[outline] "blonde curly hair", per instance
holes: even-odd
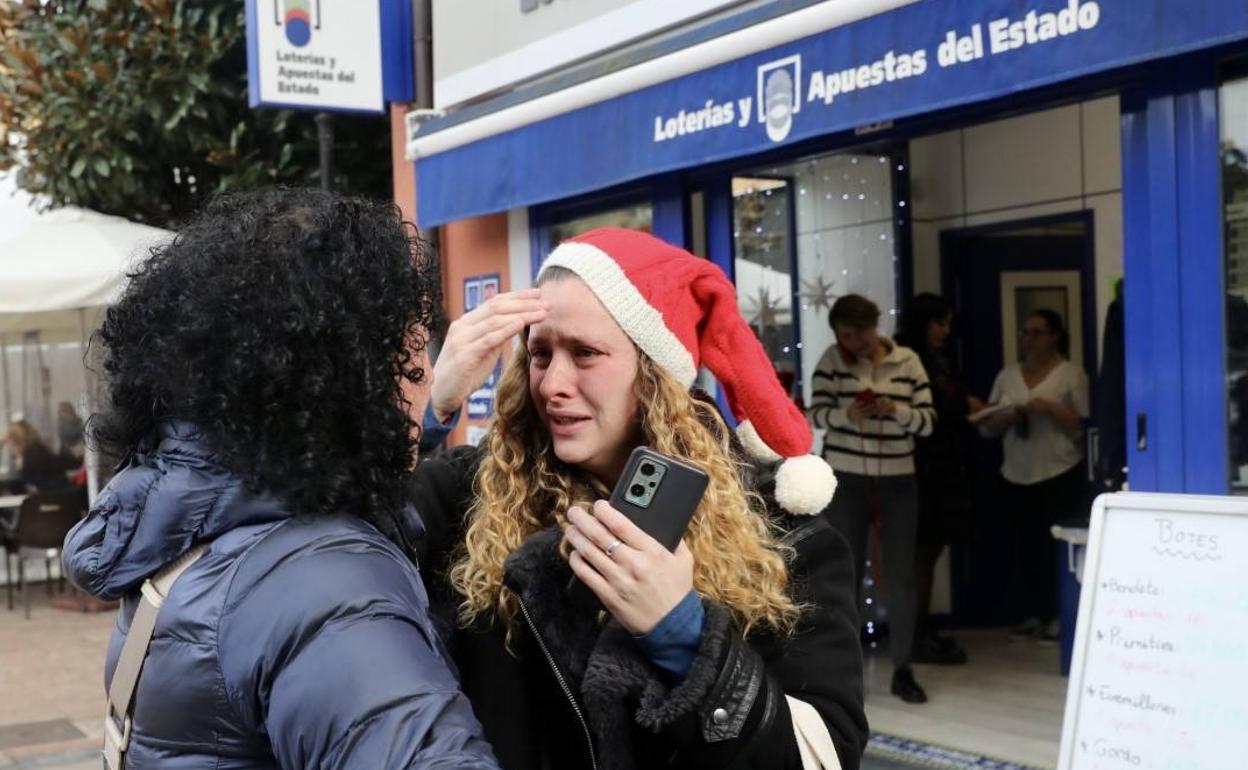
[[[697,398],[640,350],[635,386],[645,443],[661,453],[692,462],[707,471],[711,481],[684,537],[694,559],[694,591],[726,607],[746,637],[756,628],[789,635],[801,612],[790,595],[787,557],[792,553],[779,543],[763,511],[761,499],[745,490],[730,441],[730,432],[715,406]],[[518,346],[497,386],[495,422],[485,438],[485,450],[474,480],[474,494],[466,534],[449,573],[450,583],[462,597],[459,620],[465,627],[479,620],[502,620],[511,636],[519,610],[515,596],[503,585],[504,561],[530,534],[565,523],[567,510],[575,504],[587,509],[593,500],[608,497],[609,491],[585,472],[558,460],[529,392],[529,357],[525,346]]]

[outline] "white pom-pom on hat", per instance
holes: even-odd
[[[775,497],[780,506],[793,513],[804,515],[817,515],[831,502],[837,483],[832,468],[821,458],[814,455],[806,455],[783,460],[775,475]]]

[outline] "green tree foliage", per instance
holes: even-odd
[[[162,226],[176,226],[211,193],[270,184],[319,184],[318,150],[312,113],[248,108],[243,2],[234,0],[25,0],[0,4],[0,171],[15,169],[19,186],[58,205],[76,205]],[[334,188],[383,198],[390,195],[391,164],[388,120],[383,117],[335,116]]]
[[[1248,147],[1243,148],[1237,147],[1229,139],[1222,142],[1221,148],[1224,194],[1224,203],[1228,206],[1235,203],[1248,202]]]

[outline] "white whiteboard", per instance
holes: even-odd
[[[1062,734],[1059,770],[1106,770],[1140,768],[1155,770],[1223,770],[1248,767],[1248,498],[1125,493],[1101,496],[1094,504]]]

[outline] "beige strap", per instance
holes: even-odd
[[[143,583],[139,602],[117,661],[107,696],[103,753],[107,770],[123,770],[125,754],[128,747],[132,724],[131,718],[134,695],[161,606],[178,577],[202,555],[207,546],[200,544],[160,570],[157,574]]]
[[[799,750],[804,770],[841,770],[841,766],[824,719],[813,706],[790,696],[786,697],[792,719],[794,734]]]

